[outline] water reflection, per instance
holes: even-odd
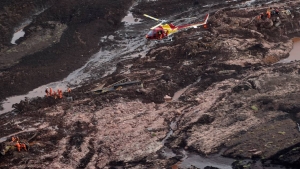
[[[135,23],[140,23],[140,20],[142,19],[134,18],[132,13],[130,12],[128,12],[127,16],[124,17],[122,21],[123,23],[124,21],[126,25],[137,24]]]
[[[14,33],[13,37],[11,41],[12,44],[17,44],[15,43],[19,38],[24,37],[25,33],[23,30],[23,29],[20,30]]]
[[[289,61],[296,60],[300,60],[300,39],[299,37],[297,38],[293,38],[293,47],[288,58],[287,59],[291,60]]]

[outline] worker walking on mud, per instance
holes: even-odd
[[[49,88],[47,86],[45,91],[47,98],[49,95],[49,89],[48,91]]]
[[[70,87],[69,86],[67,90],[68,96],[69,98],[71,91]]]
[[[268,9],[267,10],[266,15],[268,16],[266,17],[270,19],[271,17],[271,10],[272,8]]]
[[[260,20],[260,19],[264,20],[265,18],[264,13],[260,13],[262,14],[258,15],[257,19]]]
[[[49,96],[52,96],[52,88],[50,88],[49,91]]]
[[[58,89],[57,92],[58,97],[61,99],[63,97],[62,90]]]
[[[280,13],[278,8],[276,8],[275,11],[275,15],[279,16]]]

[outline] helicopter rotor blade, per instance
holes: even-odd
[[[153,29],[161,25],[162,25],[163,22],[160,23],[150,28],[151,29]]]
[[[144,16],[157,21],[163,21],[159,19],[148,15],[146,14],[144,14]]]

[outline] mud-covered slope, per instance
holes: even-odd
[[[83,65],[90,56],[102,48],[98,45],[100,37],[116,30],[121,26],[120,21],[126,14],[133,1],[91,1],[56,1],[45,8],[47,9],[34,18],[29,26],[25,27],[25,37],[18,40],[18,45],[13,45],[5,46],[1,49],[0,56],[1,77],[0,88],[8,90],[1,90],[0,97],[2,99],[12,95],[23,94],[41,85],[55,81],[65,77],[70,73]],[[22,19],[28,18],[30,14],[39,9],[37,3],[29,9],[28,15],[23,15]],[[11,37],[13,29],[16,25],[12,24],[4,28],[12,31],[5,32],[7,37]],[[16,2],[9,4],[12,9],[21,4]],[[19,11],[12,11],[10,15],[19,14]],[[5,38],[5,43],[10,43],[9,38]]]
[[[282,22],[280,26],[263,27],[271,20],[256,20],[258,14],[270,7],[268,6],[249,7],[244,9],[226,8],[210,13],[209,28],[192,29],[174,34],[174,41],[165,43],[157,43],[145,56],[120,62],[114,73],[75,89],[69,94],[65,93],[64,97],[72,97],[73,101],[69,99],[55,99],[51,97],[38,98],[31,101],[23,101],[15,106],[15,112],[1,116],[0,125],[4,127],[1,137],[15,134],[23,138],[28,138],[38,130],[37,136],[31,142],[31,149],[27,151],[12,151],[1,157],[0,167],[17,168],[51,168],[55,167],[86,168],[151,168],[183,168],[179,162],[185,159],[182,150],[208,156],[223,149],[222,155],[232,158],[253,159],[281,164],[287,167],[297,168],[299,164],[299,131],[297,127],[299,120],[299,78],[300,62],[273,64],[279,60],[286,57],[292,48],[291,37],[298,35],[294,28],[299,18],[298,12],[299,0],[289,5],[294,17],[281,15]],[[118,87],[114,91],[103,93],[94,93],[89,91],[98,86],[112,84],[125,78],[141,81],[133,85]],[[179,14],[187,17],[193,13],[207,11],[194,3],[188,14]],[[162,155],[162,151],[167,146],[175,155],[170,157]],[[276,3],[271,6],[282,7],[286,3]],[[155,4],[163,6],[164,2],[156,1]],[[166,95],[173,98],[166,102]],[[245,165],[242,167],[255,168],[255,166]],[[170,9],[177,8],[170,5]],[[262,167],[268,167],[266,163]]]
[[[26,21],[26,19],[30,17],[39,11],[43,9],[45,9],[53,4],[54,0],[4,0],[0,2],[0,19],[1,23],[0,30],[0,50],[1,50],[6,46],[12,45],[10,43],[12,36],[14,32],[14,28],[19,27],[20,27],[22,22]]]

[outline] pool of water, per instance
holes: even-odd
[[[138,23],[142,23],[140,21],[142,20],[138,18],[135,18],[131,12],[128,12],[126,16],[122,19],[122,22],[125,22],[126,25],[137,24]]]
[[[295,60],[300,60],[300,37],[296,37],[298,38],[294,38],[293,41],[293,47],[288,58],[286,58],[292,61]]]
[[[115,40],[115,37],[120,34],[125,35],[125,34],[130,35],[132,34],[137,35],[141,35],[144,33],[144,29],[139,28],[139,31],[133,32],[131,31],[137,29],[136,26],[142,25],[140,26],[147,27],[144,25],[138,24],[140,19],[134,18],[130,12],[129,13],[122,21],[125,22],[125,27],[113,35],[108,35],[99,39],[104,41],[107,40],[112,40],[121,45],[117,45],[114,49],[101,49],[96,53],[87,61],[85,65],[69,74],[67,77],[60,81],[55,82],[43,85],[23,95],[13,96],[5,99],[2,103],[3,110],[0,110],[0,115],[9,112],[13,110],[12,105],[18,103],[26,97],[30,99],[38,97],[44,97],[46,87],[50,87],[55,90],[60,89],[66,91],[67,87],[71,86],[72,88],[80,86],[90,79],[94,79],[104,77],[110,74],[116,70],[116,66],[118,59],[123,60],[134,58],[134,57],[145,56],[149,49],[145,48],[145,44],[144,39],[140,38],[142,36],[137,36],[131,39],[124,36],[121,40]],[[30,19],[22,24],[22,26],[19,31],[31,22]],[[18,37],[14,35],[14,41],[20,38],[21,33]]]
[[[25,99],[26,97],[30,99],[38,97],[44,97],[45,95],[45,91],[46,87],[50,87],[54,90],[60,89],[64,92],[66,91],[68,87],[67,88],[68,83],[60,82],[61,81],[57,82],[56,82],[41,86],[28,93],[24,95],[13,96],[8,98],[4,101],[2,103],[3,110],[0,111],[0,115],[2,114],[13,110],[12,105],[16,103],[19,103],[20,101]]]
[[[293,47],[289,54],[289,57],[280,61],[279,63],[285,63],[297,60],[300,60],[300,37],[297,37],[292,39],[293,41]]]
[[[23,29],[20,30],[14,33],[13,37],[11,41],[12,44],[16,44],[16,42],[19,38],[24,37],[25,33],[23,30]]]
[[[224,169],[232,169],[232,167],[231,165],[234,161],[234,159],[226,158],[221,156],[221,151],[219,154],[211,155],[207,157],[204,157],[199,155],[195,153],[188,152],[184,150],[182,150],[182,155],[183,153],[184,157],[180,163],[178,164],[179,168],[185,168],[185,169],[189,168],[193,166],[199,168],[203,168],[207,166],[210,166],[219,168]]]

